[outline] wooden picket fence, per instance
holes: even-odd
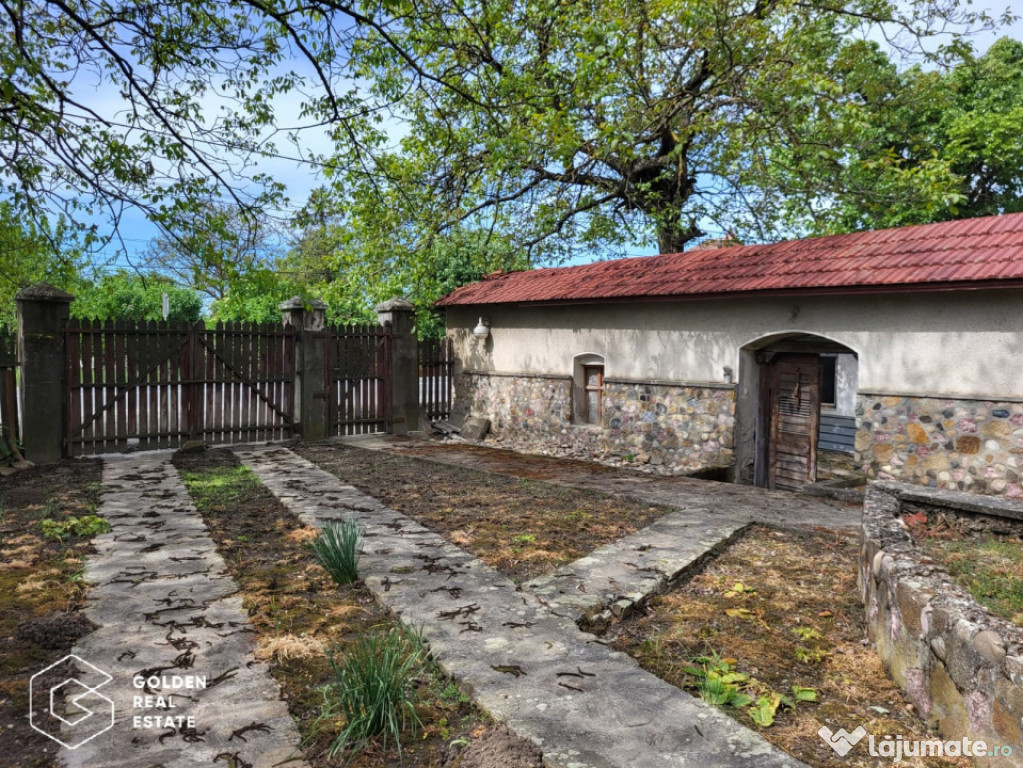
[[[296,332],[291,327],[274,324],[220,323],[210,328],[197,324],[71,320],[65,330],[67,424],[66,445],[69,456],[139,449],[176,448],[185,440],[197,439],[212,443],[236,443],[289,439],[293,431]]]
[[[388,330],[378,325],[329,326],[324,334],[325,350],[325,395],[328,401],[328,435],[343,436],[385,432],[389,430],[392,411],[391,396],[391,336]]]
[[[418,351],[419,389],[420,404],[422,412],[430,422],[450,418],[452,406],[452,381],[454,366],[454,353],[453,342],[449,337],[438,340],[425,340],[420,342]]]

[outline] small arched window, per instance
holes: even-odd
[[[602,424],[604,393],[604,369],[605,361],[603,356],[591,353],[576,356],[574,360],[573,381],[573,414],[575,423],[597,425]]]

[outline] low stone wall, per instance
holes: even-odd
[[[954,583],[950,576],[923,557],[899,518],[908,510],[939,509],[955,514],[976,513],[1023,516],[1023,506],[1002,500],[988,499],[879,481],[867,489],[862,527],[859,584],[867,615],[868,633],[891,676],[900,685],[921,716],[938,728],[944,739],[969,739],[1012,748],[1012,756],[978,757],[976,765],[1003,768],[1019,766],[1023,748],[1023,628],[991,615]]]
[[[937,488],[1018,498],[1023,497],[1020,462],[1023,457],[1023,404],[985,401],[870,395],[858,395],[857,412],[856,459],[868,477],[883,480],[894,480]]]
[[[491,419],[491,432],[496,442],[519,450],[571,457],[584,457],[616,463],[647,466],[661,472],[685,472],[734,463],[733,438],[735,402],[734,388],[725,385],[721,387],[631,383],[606,379],[602,425],[577,425],[572,423],[572,381],[570,377],[545,377],[466,372],[455,378],[455,402],[460,408]]]

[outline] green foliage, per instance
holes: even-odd
[[[174,3],[139,3],[134,0],[63,4],[2,0],[0,53],[0,192],[28,217],[42,216],[47,208],[65,211],[95,245],[101,225],[119,226],[126,208],[133,208],[161,226],[168,236],[189,231],[195,215],[212,201],[228,200],[252,213],[283,205],[283,185],[275,178],[253,171],[257,159],[282,153],[273,136],[328,122],[355,143],[363,125],[376,115],[370,94],[354,87],[347,51],[362,34],[353,9],[328,0],[309,0],[299,4],[178,1]],[[286,102],[286,115],[274,114]],[[366,52],[374,43],[363,41]]]
[[[507,239],[494,237],[482,231],[457,229],[442,237],[430,237],[427,231],[415,231],[400,224],[401,199],[388,197],[383,201],[376,199],[381,190],[362,189],[358,196],[362,204],[347,210],[347,217],[307,227],[284,262],[285,269],[314,296],[327,302],[329,319],[342,323],[375,321],[375,304],[398,296],[408,299],[416,306],[416,330],[420,338],[439,338],[444,332],[443,319],[434,312],[433,303],[459,286],[476,281],[490,271],[522,269],[528,266],[524,258],[515,255]]]
[[[414,706],[415,696],[413,680],[427,670],[427,654],[420,633],[406,628],[396,628],[386,633],[363,636],[345,649],[335,645],[327,653],[334,681],[323,688],[324,706],[318,721],[320,725],[342,716],[344,724],[331,746],[328,757],[335,759],[346,750],[350,750],[349,761],[371,740],[382,736],[384,747],[390,739],[401,754],[403,734],[410,729],[413,736],[420,722]]]
[[[101,533],[107,533],[110,529],[109,523],[105,518],[95,515],[85,515],[78,517],[70,516],[61,520],[55,520],[51,518],[46,518],[40,521],[40,526],[43,536],[61,541],[71,538],[88,538]]]
[[[858,92],[847,86],[852,67],[870,89],[878,73],[859,67],[864,33],[873,27],[899,28],[908,47],[940,25],[960,29],[976,18],[959,4],[878,0],[810,4],[789,0],[738,7],[727,0],[597,0],[579,14],[557,2],[468,3],[453,13],[443,0],[383,0],[370,4],[370,15],[397,18],[387,32],[417,63],[416,87],[405,94],[408,58],[378,47],[353,50],[355,64],[380,98],[403,98],[401,112],[410,122],[397,148],[391,149],[382,129],[378,132],[376,164],[367,170],[345,143],[332,159],[330,196],[355,219],[390,219],[390,231],[410,233],[422,244],[461,225],[501,234],[532,262],[557,261],[580,245],[594,253],[613,252],[637,242],[655,242],[662,252],[682,250],[707,224],[761,241],[802,220],[783,204],[789,199],[806,209],[830,200],[836,175],[811,166],[808,158],[819,152],[837,170],[852,138],[867,128],[873,115]],[[893,171],[886,197],[922,181]],[[962,46],[954,42],[927,58],[944,62],[962,54]],[[928,183],[941,187],[941,168],[912,169]],[[786,157],[798,158],[789,174],[771,170]],[[359,208],[359,197],[375,191],[378,203]]]
[[[745,707],[751,703],[752,697],[744,691],[751,683],[748,675],[735,671],[735,661],[731,659],[723,659],[715,653],[710,656],[703,656],[693,659],[700,665],[685,667],[683,671],[698,679],[697,688],[701,697],[710,704],[717,706]]]
[[[362,540],[362,528],[354,518],[346,518],[340,524],[329,523],[323,527],[318,535],[310,544],[316,561],[329,573],[336,583],[343,586],[358,581],[358,565]]]
[[[45,223],[24,222],[9,201],[0,201],[0,325],[14,326],[17,310],[14,296],[22,289],[38,282],[45,282],[68,292],[77,293],[81,280],[82,255],[65,222],[59,219],[56,227],[51,228]]]
[[[792,696],[780,694],[747,674],[736,671],[735,659],[724,659],[716,652],[708,656],[700,656],[692,660],[697,664],[683,667],[682,671],[696,679],[693,687],[704,701],[718,707],[746,708],[746,712],[759,727],[766,728],[773,725],[779,708],[795,709],[798,703],[814,703],[819,700],[816,689],[798,685],[791,686]]]
[[[1023,210],[1023,133],[1018,129],[1023,119],[1023,43],[1003,37],[982,56],[963,48],[953,68],[944,71],[915,67],[899,72],[875,43],[861,41],[836,63],[835,98],[805,110],[799,129],[807,139],[803,147],[773,150],[764,168],[790,196],[777,200],[792,227],[817,233],[853,231],[865,228],[892,227]],[[806,177],[823,178],[831,188],[831,194],[810,201],[796,192]]]
[[[123,269],[103,276],[98,281],[80,290],[75,301],[71,305],[72,316],[108,320],[146,320],[163,320],[162,297],[165,292],[169,299],[169,309],[168,320],[174,322],[194,322],[199,319],[201,310],[201,299],[195,291],[177,286],[167,278],[156,274],[138,275]]]

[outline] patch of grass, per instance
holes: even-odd
[[[318,535],[310,544],[315,559],[331,576],[337,584],[343,586],[356,582],[358,578],[358,565],[363,536],[362,528],[354,518],[346,518],[340,523],[329,523],[323,527]]]
[[[334,760],[347,751],[350,757],[362,750],[372,740],[380,738],[384,747],[391,741],[401,756],[403,735],[407,734],[413,737],[421,723],[415,707],[416,692],[412,681],[426,670],[427,655],[419,632],[396,626],[388,631],[365,636],[346,647],[333,646],[327,654],[334,681],[323,688],[324,704],[320,722],[330,722],[342,718],[343,725],[331,745],[328,756]],[[448,725],[444,717],[443,729]]]
[[[807,531],[778,531],[758,526],[751,529],[689,581],[649,601],[646,614],[611,626],[607,634],[612,647],[634,656],[645,669],[682,688],[725,701],[722,710],[746,726],[760,727],[765,738],[806,764],[821,768],[889,768],[891,759],[871,756],[861,744],[843,758],[837,755],[816,733],[823,726],[851,730],[860,725],[876,736],[901,733],[906,739],[930,738],[926,724],[918,719],[870,646],[863,643],[866,633],[864,608],[859,602],[856,584],[858,545],[844,534]],[[966,768],[971,762],[958,758],[906,758],[900,765],[916,768]]]
[[[972,535],[962,532],[959,538],[948,538],[948,532],[943,530],[938,537],[929,537],[927,529],[913,529],[926,554],[941,563],[958,584],[967,591],[983,606],[997,615],[1023,627],[1023,541],[1009,539],[990,534]]]

